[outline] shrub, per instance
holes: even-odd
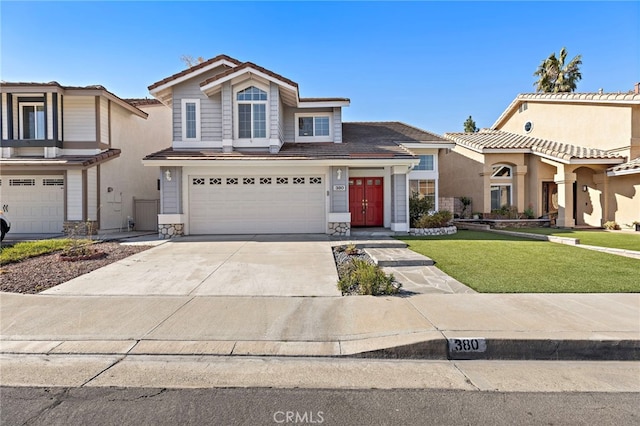
[[[415,223],[423,216],[428,214],[434,207],[434,202],[432,198],[423,196],[416,192],[413,192],[409,199],[409,208],[410,222],[413,227],[415,227]]]
[[[435,228],[444,227],[448,226],[452,218],[452,213],[446,210],[436,212],[430,215],[428,214],[423,216],[415,222],[415,228]]]
[[[604,223],[603,227],[608,230],[620,230],[620,226],[614,221],[609,221]]]
[[[343,294],[350,293],[356,293],[362,295],[385,295],[394,294],[398,292],[401,285],[394,285],[394,276],[385,274],[379,266],[370,263],[362,259],[355,259],[342,265],[339,272],[342,277],[338,282],[338,287]]]

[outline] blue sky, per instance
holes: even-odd
[[[628,91],[640,80],[640,2],[278,2],[7,2],[0,2],[0,79],[7,81],[57,81],[64,85],[101,84],[120,97],[149,97],[147,86],[186,67],[180,58],[186,54],[207,59],[223,53],[242,61],[251,61],[299,83],[301,97],[349,97],[352,105],[344,110],[345,121],[399,120],[437,133],[462,131],[465,119],[471,114],[479,127],[489,127],[517,94],[535,90],[533,73],[544,58],[566,45],[570,58],[581,53],[583,79],[578,85],[578,92],[592,92],[602,88],[607,92]]]

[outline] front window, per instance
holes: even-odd
[[[409,186],[410,194],[415,194],[416,192],[419,196],[421,198],[425,197],[431,199],[433,207],[435,206],[436,186],[436,181],[432,179],[422,179],[420,180],[409,180]]]
[[[330,113],[299,113],[294,115],[296,119],[295,124],[295,140],[301,142],[330,142],[332,138],[331,123]]]
[[[199,141],[201,133],[200,100],[198,99],[182,99],[182,137],[184,141]]]
[[[40,103],[28,103],[30,104],[20,103],[20,110],[21,130],[22,139],[45,139],[45,117],[44,104]]]
[[[434,169],[434,156],[432,155],[420,155],[419,154],[420,162],[414,169],[414,170],[421,171],[433,171]]]
[[[242,139],[263,138],[267,138],[266,127],[267,122],[266,115],[266,109],[267,93],[256,87],[252,86],[237,93],[238,109],[238,137]]]
[[[321,136],[329,136],[330,132],[329,121],[329,116],[321,116],[315,117],[309,116],[311,117],[298,117],[298,128],[299,126],[298,136],[306,137]]]
[[[491,210],[498,210],[505,206],[509,206],[512,204],[511,195],[511,185],[491,185]]]

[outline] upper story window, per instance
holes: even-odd
[[[332,134],[331,117],[330,113],[315,113],[301,114],[295,114],[295,127],[295,138],[296,142],[300,141],[319,142],[327,142],[332,141]]]
[[[253,85],[237,93],[236,98],[238,106],[238,138],[243,139],[267,138],[266,128],[267,118],[267,93]]]
[[[182,99],[182,137],[183,141],[199,141],[201,133],[200,128],[200,99]]]
[[[20,131],[21,139],[45,139],[45,111],[43,102],[31,102],[27,103],[21,102],[19,106],[20,117]]]
[[[419,163],[413,170],[420,171],[433,171],[434,169],[434,155],[430,154],[426,155],[419,155],[420,162]]]

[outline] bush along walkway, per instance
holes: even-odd
[[[451,277],[436,267],[432,259],[408,249],[406,244],[397,240],[358,242],[357,251],[355,246],[346,246],[334,247],[334,256],[340,279],[344,277],[341,274],[350,268],[347,263],[353,261],[364,261],[379,267],[382,272],[393,278],[394,285],[398,287],[398,291],[389,293],[402,296],[409,296],[417,294],[436,294],[475,293],[475,291]],[[349,287],[354,283],[345,278],[341,284],[347,286],[344,290],[339,287],[343,295],[361,294],[358,286]]]
[[[334,247],[333,252],[336,263],[339,278],[338,283],[338,289],[345,295],[386,295],[397,294],[400,290],[402,284],[395,281],[394,276],[385,274],[379,266],[375,264],[371,258],[361,249],[356,248],[355,245],[342,246]]]

